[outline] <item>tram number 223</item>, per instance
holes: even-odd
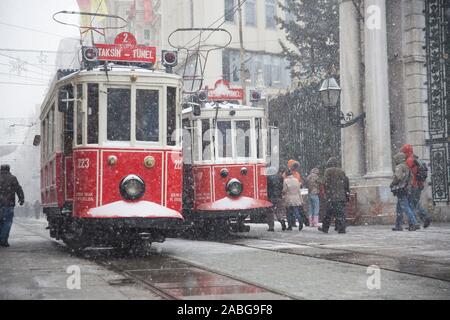
[[[85,169],[89,168],[90,165],[89,158],[80,158],[79,160],[78,158],[77,167],[80,169]]]

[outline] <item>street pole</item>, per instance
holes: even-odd
[[[245,52],[243,42],[243,35],[242,14],[242,10],[241,6],[242,4],[242,0],[238,0],[238,9],[239,29],[240,51],[240,79],[242,88],[244,93],[243,98],[243,102],[242,100],[243,105],[247,105],[247,98],[245,72],[244,60],[245,58]]]

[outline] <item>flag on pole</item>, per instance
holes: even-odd
[[[144,21],[147,22],[151,22],[153,19],[153,13],[152,0],[143,0],[144,8]]]
[[[80,12],[90,12],[91,8],[91,0],[77,0]],[[90,26],[90,24],[91,20],[89,16],[85,15],[81,15],[80,17],[80,21],[79,22],[82,27]]]
[[[106,3],[107,0],[77,0],[78,5],[81,13],[82,12],[92,13],[99,14],[108,14],[108,11]],[[104,19],[104,17],[97,17],[85,15],[84,15],[80,17],[80,25],[85,27],[90,26],[92,21],[97,20],[95,21],[100,21]]]
[[[135,18],[136,14],[136,0],[133,0],[133,1],[130,7],[128,14],[128,20],[133,20]]]

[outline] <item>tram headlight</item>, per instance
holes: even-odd
[[[241,182],[237,179],[231,179],[227,184],[226,189],[227,193],[231,196],[233,197],[237,197],[240,196],[243,190],[243,186]]]
[[[129,175],[123,179],[120,183],[120,192],[123,198],[127,199],[128,200],[135,200],[140,198],[144,195],[145,191],[145,184],[143,180],[139,177],[135,175]]]

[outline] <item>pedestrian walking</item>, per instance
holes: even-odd
[[[33,209],[35,217],[35,219],[39,219],[41,214],[41,205],[39,201],[40,200],[36,200],[33,205]]]
[[[419,217],[423,223],[424,228],[427,228],[431,223],[432,219],[427,210],[420,205],[421,194],[425,184],[427,177],[428,173],[428,169],[425,163],[418,158],[413,152],[413,148],[411,144],[406,144],[399,150],[406,155],[406,165],[410,168],[412,175],[411,180],[411,187],[410,192],[408,198],[410,205],[412,209]]]
[[[393,180],[390,186],[392,192],[397,198],[397,203],[396,212],[397,214],[395,226],[392,230],[395,231],[403,231],[402,225],[403,223],[403,213],[406,213],[409,221],[409,230],[414,231],[420,229],[420,225],[418,225],[415,215],[410,205],[408,198],[411,186],[412,175],[411,171],[406,163],[406,155],[402,152],[398,152],[394,157],[394,164],[396,165]]]
[[[9,240],[9,234],[12,226],[14,214],[14,209],[16,201],[15,196],[17,194],[19,200],[19,204],[22,206],[24,203],[24,194],[22,188],[19,183],[16,177],[10,173],[10,169],[9,165],[1,165],[0,168],[0,246],[5,247],[9,247],[8,238]]]
[[[296,218],[299,222],[299,230],[303,230],[303,221],[300,210],[302,204],[301,190],[299,181],[295,178],[290,170],[287,170],[285,178],[283,184],[283,189],[282,191],[287,213],[288,228],[286,229],[290,231],[295,224]]]
[[[267,180],[268,198],[273,205],[270,212],[268,213],[268,217],[267,221],[269,226],[268,232],[274,232],[274,223],[275,219],[280,222],[282,227],[282,231],[286,231],[286,211],[285,207],[283,203],[283,186],[284,180],[282,174],[285,171],[282,169],[275,173],[267,176]]]
[[[320,172],[318,168],[313,168],[310,174],[306,180],[306,185],[308,189],[309,207],[309,225],[313,227],[318,227],[319,225],[320,198],[319,197],[320,192],[321,182],[319,174]]]
[[[341,234],[346,233],[346,229],[345,206],[348,201],[350,192],[349,184],[349,180],[344,171],[338,167],[338,159],[332,156],[327,163],[327,168],[324,174],[324,182],[326,206],[326,212],[323,224],[318,230],[323,232],[328,233],[332,217],[335,216],[336,226],[336,231]]]

